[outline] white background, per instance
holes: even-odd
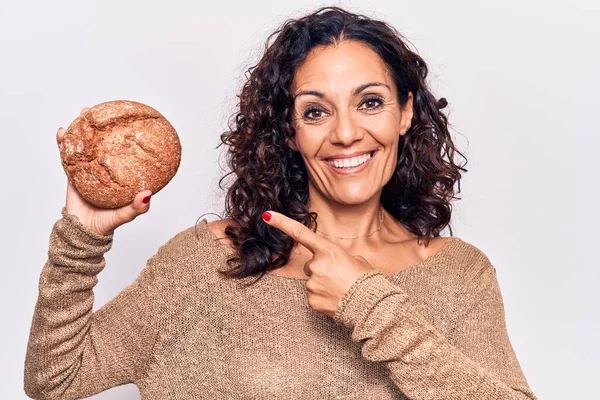
[[[495,265],[504,299],[509,336],[531,387],[541,400],[589,398],[595,396],[600,360],[598,304],[599,260],[597,231],[599,186],[597,156],[600,145],[598,123],[600,5],[596,0],[562,1],[387,1],[336,2],[352,10],[388,21],[407,36],[431,67],[430,83],[437,97],[446,97],[453,136],[469,160],[453,218],[454,234],[482,249]],[[0,6],[0,113],[2,129],[0,152],[2,226],[0,240],[3,263],[0,293],[1,318],[0,399],[23,399],[23,364],[41,269],[47,258],[50,231],[65,201],[66,181],[54,136],[59,126],[67,127],[83,107],[114,99],[130,99],[149,104],[166,116],[178,131],[183,147],[181,167],[169,185],[153,197],[149,213],[118,229],[96,289],[95,311],[133,280],[156,249],[176,233],[195,224],[200,215],[224,210],[216,181],[222,174],[218,162],[223,148],[214,149],[232,111],[246,69],[258,59],[267,35],[289,17],[297,17],[327,3],[299,1],[289,5],[281,1],[219,2],[75,1],[55,0],[51,2],[4,1]],[[126,385],[98,394],[94,399],[138,399],[136,386]]]

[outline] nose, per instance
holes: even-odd
[[[339,112],[336,116],[335,122],[330,135],[330,140],[332,144],[339,144],[345,146],[350,146],[354,141],[361,140],[364,136],[364,132],[363,130],[352,117],[351,113],[345,112]]]

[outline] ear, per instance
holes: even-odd
[[[409,90],[408,95],[408,99],[405,105],[402,109],[401,113],[400,130],[400,134],[401,136],[405,134],[411,126],[411,122],[413,117],[413,94]]]

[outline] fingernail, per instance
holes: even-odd
[[[262,214],[262,218],[266,221],[269,222],[272,216],[271,213],[267,212],[265,212]]]
[[[147,195],[149,196],[144,197],[142,201],[143,201],[144,204],[146,204],[150,201],[151,195]]]

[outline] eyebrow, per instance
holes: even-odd
[[[382,86],[386,88],[391,91],[390,86],[384,83],[378,82],[369,82],[359,86],[353,90],[353,95],[356,95],[360,93],[364,90],[370,87],[377,86]],[[294,99],[302,95],[312,95],[316,96],[320,98],[326,97],[324,93],[312,90],[304,90],[306,91],[301,91],[294,95]]]

